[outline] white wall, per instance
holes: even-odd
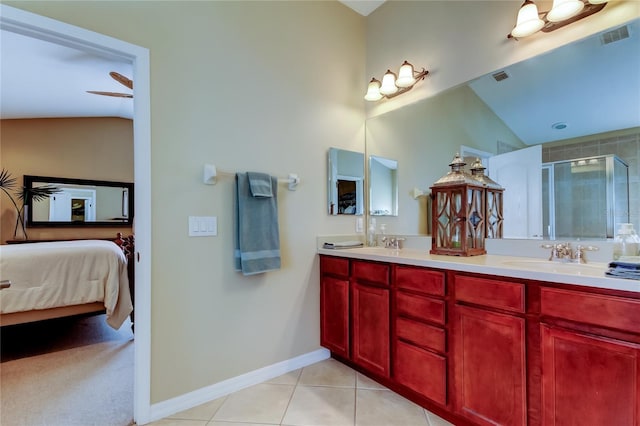
[[[364,18],[339,3],[323,1],[297,2],[6,2],[7,4],[149,48],[151,61],[152,181],[152,340],[151,403],[160,402],[319,348],[319,284],[315,237],[320,234],[354,232],[354,217],[328,217],[326,205],[326,159],[329,146],[362,152],[363,144],[364,107],[358,84],[365,79]],[[261,171],[285,177],[291,171],[299,174],[302,182],[294,193],[281,184],[278,195],[282,262],[282,270],[248,278],[233,271],[233,178],[221,178],[215,187],[201,184],[203,164],[214,163],[221,171]],[[189,239],[187,231],[188,215],[218,216],[218,237]]]

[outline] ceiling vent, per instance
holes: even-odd
[[[509,78],[509,76],[505,71],[502,71],[492,74],[492,77],[498,82]]]
[[[601,34],[601,43],[604,45],[612,43],[629,37],[629,33],[628,26],[625,25],[619,28]]]

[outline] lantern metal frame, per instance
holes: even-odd
[[[485,238],[500,239],[503,235],[503,196],[504,188],[483,173],[486,168],[478,157],[471,166],[471,175],[484,186],[485,210]]]
[[[429,253],[448,255],[469,256],[486,254],[485,243],[486,226],[485,221],[486,208],[485,189],[484,185],[462,169],[466,164],[457,153],[450,165],[451,171],[440,179],[431,187],[432,205],[432,247]]]

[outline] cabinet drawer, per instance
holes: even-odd
[[[630,299],[620,297],[587,293],[568,290],[542,287],[541,292],[541,314],[575,321],[637,333],[640,333],[640,300]]]
[[[396,354],[394,364],[394,376],[397,382],[442,405],[446,405],[446,361],[445,357],[429,352],[409,344],[397,340],[396,345]]]
[[[352,275],[355,279],[365,281],[365,282],[387,286],[389,285],[389,264],[360,261],[353,261],[352,266]]]
[[[422,347],[432,349],[439,352],[445,352],[445,333],[444,329],[432,326],[412,320],[404,318],[397,318],[395,323],[396,327],[396,334],[398,338],[403,339]]]
[[[399,288],[406,289],[438,296],[444,296],[445,292],[444,282],[445,283],[443,272],[429,270],[422,268],[402,266],[395,266],[395,285]]]
[[[345,277],[349,277],[349,260],[345,258],[341,258],[329,256],[320,256],[320,270],[322,274],[330,274]]]
[[[525,312],[525,291],[524,284],[504,281],[457,275],[455,278],[455,298],[457,300],[510,311],[521,312]]]
[[[406,316],[445,325],[445,305],[444,301],[402,292],[398,291],[396,294],[396,309],[398,315]]]

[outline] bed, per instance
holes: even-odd
[[[120,233],[115,240],[82,240],[39,242],[24,244],[0,245],[0,281],[10,281],[10,286],[0,290],[0,326],[9,325],[81,314],[106,312],[106,324],[117,330],[130,314],[133,322],[133,237],[122,238]]]

